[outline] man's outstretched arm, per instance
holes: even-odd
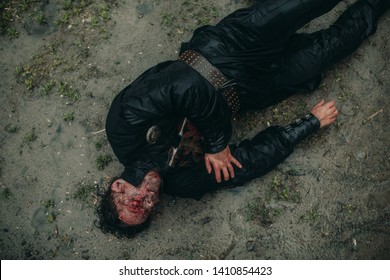
[[[268,172],[285,159],[293,152],[293,147],[301,141],[318,130],[331,124],[336,120],[338,113],[334,101],[326,102],[322,100],[311,109],[310,114],[284,127],[278,126],[274,126],[270,127],[256,135],[253,139],[243,141],[236,147],[232,147],[234,156],[242,165],[242,169],[236,169],[236,175],[232,182],[237,184],[241,184],[252,179],[260,176]]]

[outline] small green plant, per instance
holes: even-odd
[[[31,75],[25,79],[25,84],[28,90],[31,90],[35,87],[36,83],[35,75]]]
[[[307,211],[305,214],[300,217],[300,221],[305,222],[309,222],[307,223],[313,224],[317,222],[319,217],[318,207],[316,207],[312,209]]]
[[[53,199],[48,199],[44,201],[42,201],[42,205],[44,208],[46,212],[47,220],[48,223],[52,223],[55,222],[56,219],[58,214],[53,211],[53,209],[55,206],[55,200]]]
[[[282,184],[278,176],[275,176],[271,184],[271,193],[273,193],[274,194],[276,199],[280,201],[292,202],[297,203],[301,201],[301,197],[300,194],[296,188],[294,181],[290,178],[283,183]]]
[[[32,90],[33,88],[37,86],[38,81],[37,77],[37,73],[35,72],[33,67],[29,66],[23,66],[19,67],[16,67],[14,72],[16,77],[18,81],[24,83],[28,90]]]
[[[15,125],[11,124],[13,125],[9,125],[5,127],[5,131],[9,133],[17,133],[20,129],[20,127],[16,125]]]
[[[56,220],[57,216],[54,212],[50,212],[52,213],[48,213],[47,216],[47,221],[50,223],[52,223]]]
[[[19,76],[22,75],[24,70],[23,71],[23,67],[18,66],[16,67],[15,68],[14,72],[15,76]]]
[[[99,14],[101,18],[105,21],[109,21],[110,19],[109,10],[110,10],[108,6],[105,4],[104,4],[100,7],[99,12]]]
[[[342,101],[346,101],[348,98],[348,96],[344,93],[340,94],[342,95],[337,96],[338,99]]]
[[[63,12],[62,14],[58,19],[57,17],[56,24],[59,26],[64,26],[68,24],[69,24],[70,20],[70,13],[67,11]]]
[[[38,137],[35,131],[35,128],[32,128],[25,136],[25,138],[24,138],[26,142],[31,142],[29,143],[36,141]]]
[[[71,10],[73,7],[73,3],[72,5],[73,0],[65,0],[63,5],[63,9],[66,10]]]
[[[91,18],[90,24],[91,22],[91,26],[94,28],[96,28],[100,27],[99,19],[97,17],[93,16]]]
[[[173,26],[176,20],[176,18],[173,14],[166,12],[165,11],[162,15],[161,21],[161,25],[166,28],[171,27]]]
[[[83,202],[87,202],[90,197],[97,192],[97,185],[95,184],[87,184],[85,185],[81,184],[73,195],[73,199],[75,199],[79,200]]]
[[[52,90],[56,84],[54,81],[50,81],[48,82],[42,86],[41,90],[41,94],[45,96],[49,95],[52,91]]]
[[[50,199],[43,201],[42,204],[45,209],[53,208],[55,207],[55,203],[54,199]]]
[[[106,142],[106,141],[107,140],[103,139],[95,143],[95,147],[97,151],[100,151],[103,147]]]
[[[18,38],[19,34],[19,33],[16,29],[9,27],[11,28],[7,28],[6,33],[9,40],[11,40],[17,38]]]
[[[65,234],[60,236],[61,239],[60,240],[61,244],[63,244],[63,246],[70,247],[74,243],[75,239],[75,238],[67,234]]]
[[[278,189],[280,185],[280,181],[278,177],[279,176],[275,176],[273,179],[272,184],[273,188],[276,190]]]
[[[13,195],[9,188],[4,188],[2,193],[2,197],[7,200],[12,196],[13,196]]]
[[[342,123],[339,121],[337,121],[333,123],[333,126],[338,130],[342,127]]]
[[[35,8],[30,15],[30,17],[36,21],[37,23],[41,24],[41,25],[46,23],[46,19],[42,10],[37,10],[39,9]]]
[[[272,187],[273,191],[277,194],[277,198],[278,200],[282,200],[287,201],[289,198],[289,192],[288,188],[285,187],[281,185],[280,180],[278,177],[279,176],[275,176],[272,182]]]
[[[342,204],[342,209],[348,213],[348,214],[352,214],[352,213],[355,208],[355,207],[352,206],[352,204]]]
[[[102,155],[98,156],[97,161],[96,159],[97,167],[99,170],[103,170],[112,160],[112,156],[107,154],[106,155]]]
[[[64,116],[64,121],[68,122],[72,122],[74,120],[75,116],[74,114],[76,114],[72,111],[65,113]]]
[[[278,197],[277,195],[278,200],[288,201],[290,197],[289,190],[288,188],[285,188],[281,189],[278,193]]]
[[[266,207],[265,204],[260,201],[255,200],[252,202],[248,202],[245,209],[245,213],[246,219],[247,221],[251,221],[258,222],[264,226],[268,226],[275,222],[276,217],[282,212],[282,210],[278,208]]]
[[[78,91],[71,86],[64,82],[60,82],[57,86],[58,86],[58,94],[59,92],[60,96],[65,97],[72,103],[73,103],[79,100],[80,98]]]

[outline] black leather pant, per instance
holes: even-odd
[[[275,103],[297,92],[310,92],[316,89],[320,82],[322,73],[337,62],[353,53],[366,37],[375,32],[378,15],[369,0],[360,0],[351,6],[328,28],[309,34],[295,32],[313,19],[324,14],[332,9],[341,0],[259,0],[254,6],[238,10],[224,18],[215,26],[203,27],[196,31],[192,39],[184,48],[198,50],[215,66],[236,83],[239,88],[241,107],[263,108]]]

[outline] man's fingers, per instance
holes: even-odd
[[[338,111],[337,111],[336,107],[334,107],[330,110],[329,114],[332,116],[334,116],[338,115]]]
[[[215,178],[218,183],[222,182],[221,181],[221,176],[220,172],[215,172]]]
[[[205,163],[208,174],[211,174],[212,170],[212,167],[210,162],[206,156],[205,161]]]
[[[214,172],[215,174],[215,178],[218,183],[222,182],[221,181],[221,169],[219,167],[214,164],[213,165]]]
[[[332,100],[330,101],[324,105],[326,108],[330,109],[335,108],[335,102]]]
[[[224,176],[224,180],[227,181],[231,178],[230,177],[228,167],[227,169],[226,167],[222,169],[223,174]]]
[[[322,106],[325,102],[325,100],[323,99],[319,101],[314,107],[315,108]]]
[[[231,157],[231,162],[235,164],[238,168],[242,168],[242,166],[240,162],[235,158],[232,156]]]
[[[230,178],[235,178],[233,177],[235,177],[234,168],[231,164],[228,166],[228,169],[230,174]],[[225,176],[225,180],[227,180],[230,179],[229,178],[227,179],[226,178]]]

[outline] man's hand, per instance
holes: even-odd
[[[336,119],[338,115],[338,113],[337,109],[333,100],[326,103],[324,102],[326,101],[322,100],[314,106],[311,111],[311,112],[320,122],[320,128],[327,126],[333,123]]]
[[[242,166],[238,160],[234,158],[230,151],[229,145],[226,148],[219,153],[211,154],[206,153],[204,158],[205,162],[206,168],[209,174],[211,174],[213,169],[215,173],[215,178],[218,183],[222,182],[221,181],[221,171],[223,174],[225,182],[230,179],[235,177],[234,170],[232,163],[236,165],[237,167],[242,168]]]

